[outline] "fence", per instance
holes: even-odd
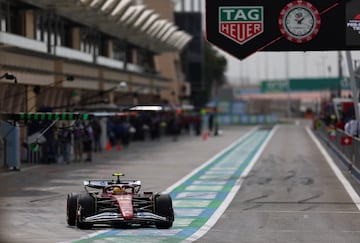
[[[316,130],[323,140],[337,152],[347,160],[347,164],[353,162],[353,166],[356,170],[360,171],[360,137],[353,137],[351,145],[347,145],[344,143],[344,139],[349,137],[344,131],[340,129],[332,130],[323,123],[318,121],[318,125],[316,126]]]

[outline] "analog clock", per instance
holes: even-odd
[[[280,30],[284,37],[293,42],[298,43],[302,43],[307,42],[313,39],[318,33],[320,28],[321,20],[320,14],[316,7],[309,2],[301,0],[297,0],[289,3],[281,10],[279,18],[279,26]]]

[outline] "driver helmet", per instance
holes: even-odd
[[[124,191],[121,187],[117,186],[116,185],[113,189],[113,194],[119,194],[123,192]]]

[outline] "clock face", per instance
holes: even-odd
[[[289,3],[284,7],[280,13],[279,20],[279,26],[280,30],[284,37],[293,42],[297,43],[301,43],[308,42],[316,36],[319,31],[321,21],[319,11],[310,3],[302,0],[298,0]]]

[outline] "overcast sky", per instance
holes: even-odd
[[[338,62],[338,51],[318,52],[258,52],[241,61],[218,49],[220,53],[227,57],[228,63],[228,68],[226,75],[231,83],[236,84],[258,83],[263,80],[274,79],[286,79],[287,75],[291,78],[322,77],[338,77],[339,73]],[[348,70],[348,66],[345,52],[341,51],[343,72],[345,76],[349,75]],[[353,62],[358,62],[360,67],[360,51],[351,51]],[[290,60],[287,63],[286,60]]]

